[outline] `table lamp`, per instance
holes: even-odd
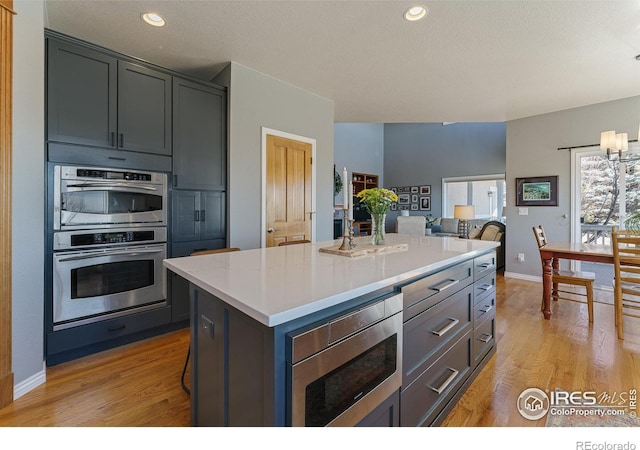
[[[475,219],[475,209],[473,205],[454,205],[454,218],[459,219],[458,232],[461,238],[468,239],[469,233],[469,224],[468,220]]]

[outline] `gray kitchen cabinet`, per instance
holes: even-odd
[[[405,308],[403,331],[403,379],[400,401],[400,426],[437,426],[441,423],[491,356],[495,353],[495,313],[496,251],[486,254],[410,282],[398,288],[403,292]]]
[[[226,235],[226,193],[222,191],[206,191],[174,190],[172,205],[172,242],[199,241],[218,239],[224,239]]]
[[[47,37],[47,139],[49,143],[62,143],[129,151],[171,156],[171,135],[171,75],[130,61],[126,61],[92,47]]]
[[[174,189],[211,190],[226,190],[226,91],[213,85],[206,85],[175,77],[173,81],[173,161]]]
[[[206,191],[174,190],[172,198],[172,234],[171,257],[187,256],[196,251],[226,247],[226,196],[224,191]],[[172,322],[181,322],[189,319],[189,298],[188,283],[182,278],[172,273],[169,279],[169,292],[172,305]]]
[[[47,139],[51,141],[102,147],[115,147],[115,136],[117,128],[117,59],[109,55],[78,45],[49,38],[47,45]]]

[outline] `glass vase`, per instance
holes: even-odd
[[[372,238],[371,243],[374,245],[385,245],[385,231],[386,213],[382,214],[375,214],[371,213],[372,221]]]

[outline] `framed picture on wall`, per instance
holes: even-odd
[[[427,211],[431,211],[430,196],[423,196],[421,197],[420,198],[420,210]]]
[[[411,209],[412,211],[416,211],[420,208],[418,208],[418,204],[416,203],[412,204],[411,205]]]
[[[398,203],[395,202],[391,203],[390,208],[392,211],[396,211],[397,209],[397,204]]]
[[[399,205],[398,208],[400,210],[409,210],[409,206],[408,204],[406,205]]]
[[[417,205],[418,201],[418,194],[412,194],[411,199],[411,203],[416,203]]]
[[[558,206],[558,176],[542,176],[540,177],[516,178],[516,206]]]
[[[425,185],[420,187],[420,195],[431,195],[431,185]]]
[[[418,186],[414,186],[409,189],[411,189],[411,193],[417,193],[419,192],[419,188]]]
[[[410,194],[399,194],[398,197],[398,204],[403,205],[409,204],[410,202]]]

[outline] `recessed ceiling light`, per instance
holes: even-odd
[[[425,17],[428,11],[426,7],[422,6],[413,6],[404,11],[404,18],[409,21],[416,21],[421,19]]]
[[[146,13],[142,14],[142,19],[147,23],[150,25],[157,27],[161,27],[165,25],[166,23],[165,19],[161,16],[156,13]]]

